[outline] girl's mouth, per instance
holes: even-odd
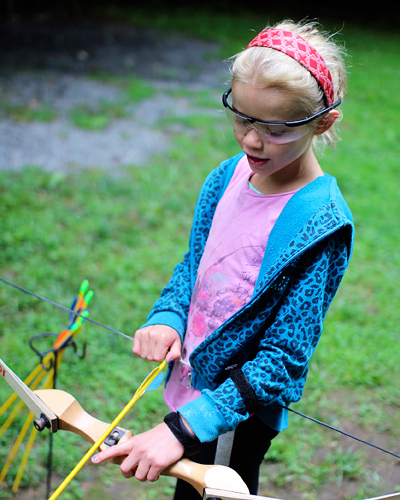
[[[250,165],[256,168],[260,168],[264,166],[268,161],[268,159],[262,159],[251,156],[247,154],[246,154],[248,161]]]

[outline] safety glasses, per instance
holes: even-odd
[[[227,117],[233,128],[237,132],[244,135],[252,128],[256,130],[264,141],[277,144],[283,144],[295,141],[306,135],[311,130],[307,126],[311,121],[319,117],[340,105],[341,101],[340,97],[334,104],[309,117],[300,120],[287,122],[265,121],[253,118],[243,114],[236,110],[231,103],[232,99],[232,87],[223,94],[222,100],[226,113]]]

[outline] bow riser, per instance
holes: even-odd
[[[86,412],[75,398],[70,394],[64,391],[55,389],[50,389],[46,390],[38,390],[34,392],[44,404],[51,409],[58,418],[58,429],[74,433],[79,435],[92,444],[94,444],[97,440],[108,428],[109,424],[95,418]],[[100,450],[102,451],[115,444],[127,441],[132,435],[132,431],[124,429],[120,427],[116,427],[109,436],[104,443],[100,446]],[[113,461],[113,463],[121,463],[122,459],[118,461]]]

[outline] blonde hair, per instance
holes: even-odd
[[[254,78],[265,88],[273,88],[289,92],[293,97],[300,111],[310,116],[325,108],[325,98],[323,90],[312,74],[294,59],[279,51],[268,47],[252,47],[244,50],[231,58],[231,66],[230,70],[233,82],[238,81],[249,84]],[[319,30],[316,23],[295,23],[289,19],[276,24],[273,28],[290,31],[300,36],[310,43],[323,58],[331,74],[334,87],[334,101],[336,102],[339,97],[344,98],[346,93],[347,73],[344,60],[345,56],[344,48],[335,43],[330,36]],[[332,126],[323,134],[319,136],[314,136],[313,144],[315,149],[321,151],[325,145],[333,147],[338,137],[336,124],[343,118],[340,110],[340,116]],[[309,125],[314,128],[319,122],[318,118]]]

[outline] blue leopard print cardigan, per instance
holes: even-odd
[[[343,276],[351,256],[353,243],[353,227],[352,216],[333,177],[326,175],[318,178],[297,192],[285,206],[270,235],[257,282],[251,300],[216,330],[194,350],[189,359],[193,368],[192,385],[203,392],[199,398],[178,410],[189,423],[201,442],[212,441],[222,434],[235,428],[250,415],[232,378],[227,377],[226,367],[238,364],[255,393],[259,408],[258,415],[273,428],[280,431],[287,426],[287,416],[281,405],[287,406],[301,398],[308,370],[308,364],[321,335],[323,320]],[[198,267],[208,235],[216,207],[243,152],[223,163],[208,176],[201,190],[195,211],[188,252],[176,267],[169,283],[162,292],[147,320],[146,326],[152,324],[165,324],[176,329],[183,338]]]

